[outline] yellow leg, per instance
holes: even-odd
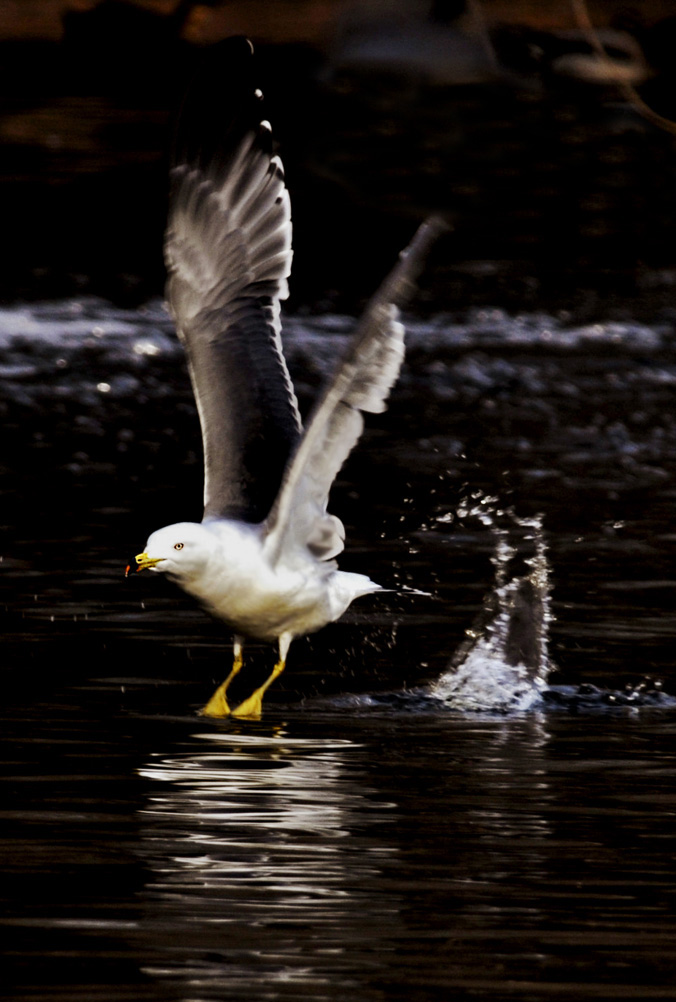
[[[225,680],[216,690],[208,702],[200,712],[201,715],[214,717],[224,717],[229,715],[231,711],[227,701],[226,694],[228,688],[231,682],[241,669],[243,664],[242,647],[241,641],[235,639],[234,646],[234,656],[232,668],[228,676]]]
[[[249,697],[231,712],[234,717],[244,717],[258,720],[262,714],[262,700],[265,693],[274,680],[281,674],[285,667],[288,650],[292,638],[291,634],[282,634],[279,639],[279,659],[267,680]]]

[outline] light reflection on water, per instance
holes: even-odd
[[[140,832],[142,851],[152,873],[142,896],[151,898],[154,922],[196,923],[200,931],[182,946],[173,941],[163,963],[149,966],[146,973],[208,993],[207,997],[254,997],[278,990],[291,999],[300,985],[307,998],[346,998],[354,989],[362,999],[380,998],[383,991],[431,990],[438,977],[447,939],[466,938],[468,923],[489,938],[504,907],[484,904],[457,909],[465,888],[498,889],[506,877],[503,848],[519,839],[519,866],[535,884],[545,876],[542,851],[550,834],[549,821],[536,809],[514,814],[506,788],[515,777],[505,760],[514,752],[515,735],[510,725],[478,728],[487,739],[481,779],[473,793],[466,788],[467,775],[456,792],[439,787],[438,774],[427,777],[436,792],[415,789],[415,779],[425,775],[424,752],[407,733],[411,756],[399,740],[390,749],[399,765],[391,775],[384,763],[389,751],[365,741],[317,737],[290,739],[288,732],[249,736],[222,734],[192,735],[193,744],[215,743],[219,750],[153,756],[139,773],[152,782]],[[532,718],[520,734],[528,749],[529,765],[518,784],[537,791],[541,802],[549,800],[548,783],[539,758],[548,738],[542,720]],[[507,905],[507,910],[523,911],[529,922],[542,918],[536,901],[524,908]],[[448,781],[467,764],[450,755]]]
[[[139,771],[153,782],[153,793],[143,811],[142,844],[154,876],[146,886],[156,917],[189,907],[194,921],[205,921],[211,931],[202,947],[219,955],[190,968],[190,961],[175,959],[147,970],[154,975],[189,981],[192,988],[212,987],[233,998],[247,986],[249,991],[271,989],[278,981],[290,986],[301,983],[308,992],[330,982],[332,967],[348,968],[343,932],[355,923],[360,930],[367,921],[377,921],[380,939],[396,934],[400,897],[366,890],[376,887],[383,865],[396,866],[396,849],[381,838],[369,838],[369,827],[390,823],[397,805],[372,799],[376,793],[361,765],[350,767],[350,759],[359,761],[361,747],[343,739],[293,738],[279,733],[261,736],[208,734],[192,736],[224,750],[156,757]],[[171,860],[153,847],[171,845]]]
[[[151,762],[139,772],[144,777],[170,784],[166,792],[158,796],[148,811],[154,815],[187,815],[198,822],[219,821],[251,824],[256,831],[268,828],[329,834],[336,837],[346,834],[339,825],[346,806],[341,797],[334,797],[340,762],[338,753],[351,742],[327,741],[325,751],[321,742],[304,739],[268,738],[206,734],[194,736],[229,746],[227,752],[175,757]],[[242,797],[251,799],[251,809],[242,811]],[[308,790],[315,790],[319,796],[308,798]]]

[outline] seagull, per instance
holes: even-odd
[[[435,216],[423,223],[362,315],[345,355],[321,393],[304,429],[281,343],[280,301],[287,297],[292,255],[290,202],[281,161],[274,151],[270,125],[263,116],[262,94],[255,85],[252,44],[243,37],[223,42],[218,84],[190,88],[178,121],[165,240],[168,304],[185,351],[201,426],[204,458],[204,510],[202,523],[182,522],[154,531],[136,560],[136,569],[165,574],[234,632],[233,663],[228,675],[201,712],[206,716],[260,718],[264,693],[285,667],[290,641],[340,618],[355,599],[381,589],[367,575],[339,571],[335,558],[343,550],[345,534],[341,521],[326,510],[332,482],[363,431],[363,412],[380,412],[399,373],[404,353],[404,329],[398,319],[399,309],[414,291],[414,280],[431,245],[446,224]],[[231,711],[226,692],[243,665],[243,647],[246,638],[276,643],[279,657],[267,681]],[[218,109],[225,124],[216,142],[194,146],[190,136],[212,117],[203,97],[207,90],[223,92],[223,77],[232,93],[231,110]]]

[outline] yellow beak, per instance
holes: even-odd
[[[151,557],[145,552],[135,556],[135,560],[138,566],[137,568],[137,572],[154,567],[161,562],[165,558],[157,557]]]

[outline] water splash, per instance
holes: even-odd
[[[513,512],[496,509],[494,498],[482,497],[478,504],[461,506],[457,513],[460,518],[475,517],[490,529],[496,539],[492,559],[495,569],[494,585],[484,600],[483,607],[473,627],[467,631],[467,638],[452,657],[448,670],[429,688],[429,694],[456,709],[495,712],[526,711],[541,701],[551,669],[548,650],[548,629],[552,618],[547,550],[541,517],[519,518]]]
[[[462,503],[453,514],[439,516],[434,520],[442,523],[473,518],[490,530],[494,538],[492,561],[495,569],[493,585],[484,599],[482,608],[466,638],[452,657],[446,671],[431,684],[393,692],[344,695],[327,700],[331,710],[429,713],[449,710],[501,714],[524,712],[547,704],[543,701],[551,690],[546,683],[552,667],[549,657],[549,625],[552,620],[549,566],[541,516],[519,517],[510,509],[500,509],[497,498],[476,491],[468,502]],[[312,701],[314,711],[322,702]]]

